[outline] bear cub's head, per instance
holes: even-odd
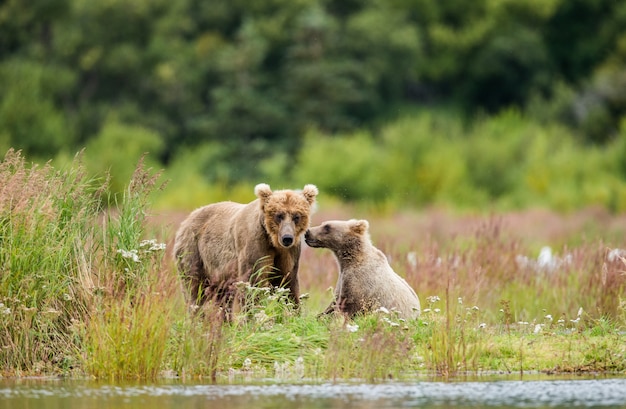
[[[318,226],[310,228],[305,234],[305,242],[311,247],[327,248],[337,252],[343,252],[347,250],[358,246],[365,240],[369,240],[368,232],[369,224],[367,220],[362,220],[350,219],[352,220],[342,221],[337,220],[327,221]]]
[[[268,184],[262,183],[255,187],[255,195],[258,197],[263,215],[264,225],[274,247],[290,248],[299,242],[300,237],[309,228],[310,215],[312,214],[318,190],[316,186],[311,184],[305,185],[302,191],[290,190],[279,190],[273,192]]]

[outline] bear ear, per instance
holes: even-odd
[[[315,199],[319,192],[317,187],[312,184],[308,184],[303,187],[302,193],[310,205],[312,205],[315,201]]]
[[[265,183],[261,183],[256,185],[254,191],[256,196],[260,199],[261,199],[261,202],[265,202],[272,194],[272,191],[269,185]]]
[[[358,220],[352,219],[349,224],[350,228],[351,231],[360,235],[364,235],[368,231],[369,227],[369,224],[367,220]]]

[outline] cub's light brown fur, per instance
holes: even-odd
[[[345,221],[328,221],[318,226],[310,228],[305,235],[305,241],[309,246],[327,248],[333,251],[339,265],[339,276],[335,291],[335,298],[323,314],[327,314],[337,310],[350,316],[371,311],[380,307],[397,310],[402,316],[407,318],[418,317],[420,313],[420,304],[418,296],[405,280],[395,273],[384,254],[372,244],[368,233],[369,225],[367,220],[352,220]]]
[[[308,229],[310,216],[318,191],[314,185],[306,185],[302,191],[280,190],[273,192],[268,184],[259,184],[254,188],[257,199],[247,204],[231,202],[219,202],[195,209],[181,224],[175,236],[174,253],[178,268],[187,282],[192,302],[202,303],[209,299],[215,299],[220,306],[229,307],[233,300],[234,291],[233,284],[238,281],[248,281],[253,285],[270,285],[287,287],[290,291],[290,296],[295,304],[299,303],[298,265],[301,249],[301,236]]]

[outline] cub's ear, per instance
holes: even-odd
[[[369,228],[369,224],[367,220],[359,220],[351,219],[349,222],[349,226],[351,231],[357,234],[362,235],[366,234]]]
[[[256,185],[254,191],[256,196],[260,199],[262,203],[264,202],[272,195],[272,191],[269,185],[265,183],[261,183]]]
[[[318,188],[314,185],[312,184],[308,184],[303,187],[302,193],[310,205],[312,205],[315,201],[316,197],[319,193]]]

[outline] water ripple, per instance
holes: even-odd
[[[387,407],[458,406],[521,407],[626,407],[626,379],[610,379],[533,381],[447,382],[422,381],[407,383],[357,384],[344,383],[309,384],[231,385],[180,384],[168,384],[125,386],[84,384],[62,381],[45,384],[17,384],[0,386],[0,400],[10,401],[25,400],[46,400],[52,398],[69,401],[80,399],[116,400],[122,398],[126,401],[139,398],[144,402],[169,402],[175,397],[179,403],[186,398],[192,398],[220,402],[230,402],[232,407],[262,401],[270,401],[277,398],[294,403],[293,407],[322,407],[306,405],[302,403],[324,400],[335,402],[331,407],[339,407],[336,402],[362,403],[360,407],[382,408]]]

